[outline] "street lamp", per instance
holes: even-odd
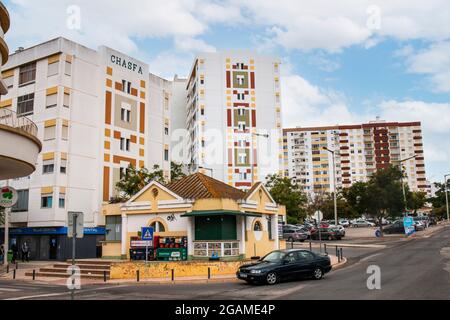
[[[337,190],[337,181],[336,176],[335,157],[335,151],[333,150],[331,150],[324,146],[323,149],[331,153],[332,154],[333,170],[333,178],[334,192],[333,196],[334,200],[334,209],[335,223],[336,227],[338,225],[337,210],[337,194],[336,196]]]
[[[213,169],[212,168],[202,167],[204,166],[200,166],[197,168],[205,170],[209,170],[211,172],[211,176],[213,179]]]
[[[445,176],[444,174],[444,187],[445,193],[446,205],[447,221],[450,221],[449,214],[449,207],[448,196],[447,181],[447,177],[450,176],[450,174],[446,174]]]
[[[405,215],[408,210],[407,205],[407,200],[406,195],[405,186],[403,182],[403,168],[401,165],[401,163],[412,159],[416,158],[416,155],[400,160],[395,160],[391,161],[394,162],[399,163],[402,171],[401,181],[403,193],[404,201],[405,211]]]

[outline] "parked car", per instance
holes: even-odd
[[[285,239],[290,242],[295,241],[304,242],[308,237],[307,233],[304,232],[298,228],[288,228],[284,229],[283,227],[283,239]]]
[[[401,233],[405,233],[404,225],[402,220],[397,220],[393,223],[383,228],[383,232],[387,234]]]
[[[329,228],[334,229],[343,237],[345,237],[345,232],[346,234],[345,228],[341,225],[329,225]]]
[[[352,221],[352,227],[374,227],[375,225],[375,224],[366,220],[362,219],[357,219]]]
[[[245,281],[248,283],[265,283],[271,285],[275,284],[283,280],[304,278],[311,277],[317,280],[321,279],[323,275],[331,270],[331,265],[330,258],[324,254],[314,253],[307,250],[293,249],[288,250],[277,250],[271,252],[257,262],[252,264],[240,266],[236,274],[237,278]]]
[[[340,220],[339,223],[339,225],[343,226],[345,228],[350,226],[350,221],[348,220]]]
[[[324,228],[316,228],[311,230],[311,239],[316,240],[320,240],[318,239],[325,240],[339,240],[343,237],[341,233],[338,229],[329,228]],[[319,233],[319,229],[320,229],[320,235]]]
[[[421,221],[414,221],[415,232],[416,231],[421,231],[425,230],[425,226],[423,222]]]
[[[309,239],[310,233],[310,229],[303,225],[298,224],[298,225],[295,226],[298,227],[299,230],[305,233],[306,233],[306,234],[308,237]]]

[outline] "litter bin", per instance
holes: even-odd
[[[12,262],[13,255],[13,251],[11,250],[8,251],[7,260],[8,262]]]

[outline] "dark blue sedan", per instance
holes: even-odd
[[[307,250],[295,249],[281,250],[272,251],[256,263],[244,265],[240,267],[236,274],[238,279],[244,280],[249,283],[266,283],[270,285],[280,282],[278,281],[305,278],[312,278],[318,280],[322,278],[325,273],[329,272],[332,268],[330,258],[326,255],[312,252]]]

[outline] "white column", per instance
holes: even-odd
[[[240,250],[240,254],[244,254],[245,256],[246,248],[246,240],[245,236],[246,228],[246,221],[247,217],[246,216],[242,216],[241,219],[241,237],[239,245]]]
[[[122,214],[122,224],[121,243],[121,256],[123,257],[127,257],[127,243],[128,225],[128,219],[126,214]]]
[[[192,229],[194,222],[193,224],[194,217],[187,217],[183,219],[187,219],[187,233],[188,251],[188,255],[189,255],[193,256],[194,252],[194,245],[193,240],[194,242],[194,238],[193,227]]]
[[[273,249],[280,249],[279,244],[279,238],[278,221],[278,215],[272,215],[271,218],[272,219],[271,221],[273,234],[275,238],[275,248]]]

